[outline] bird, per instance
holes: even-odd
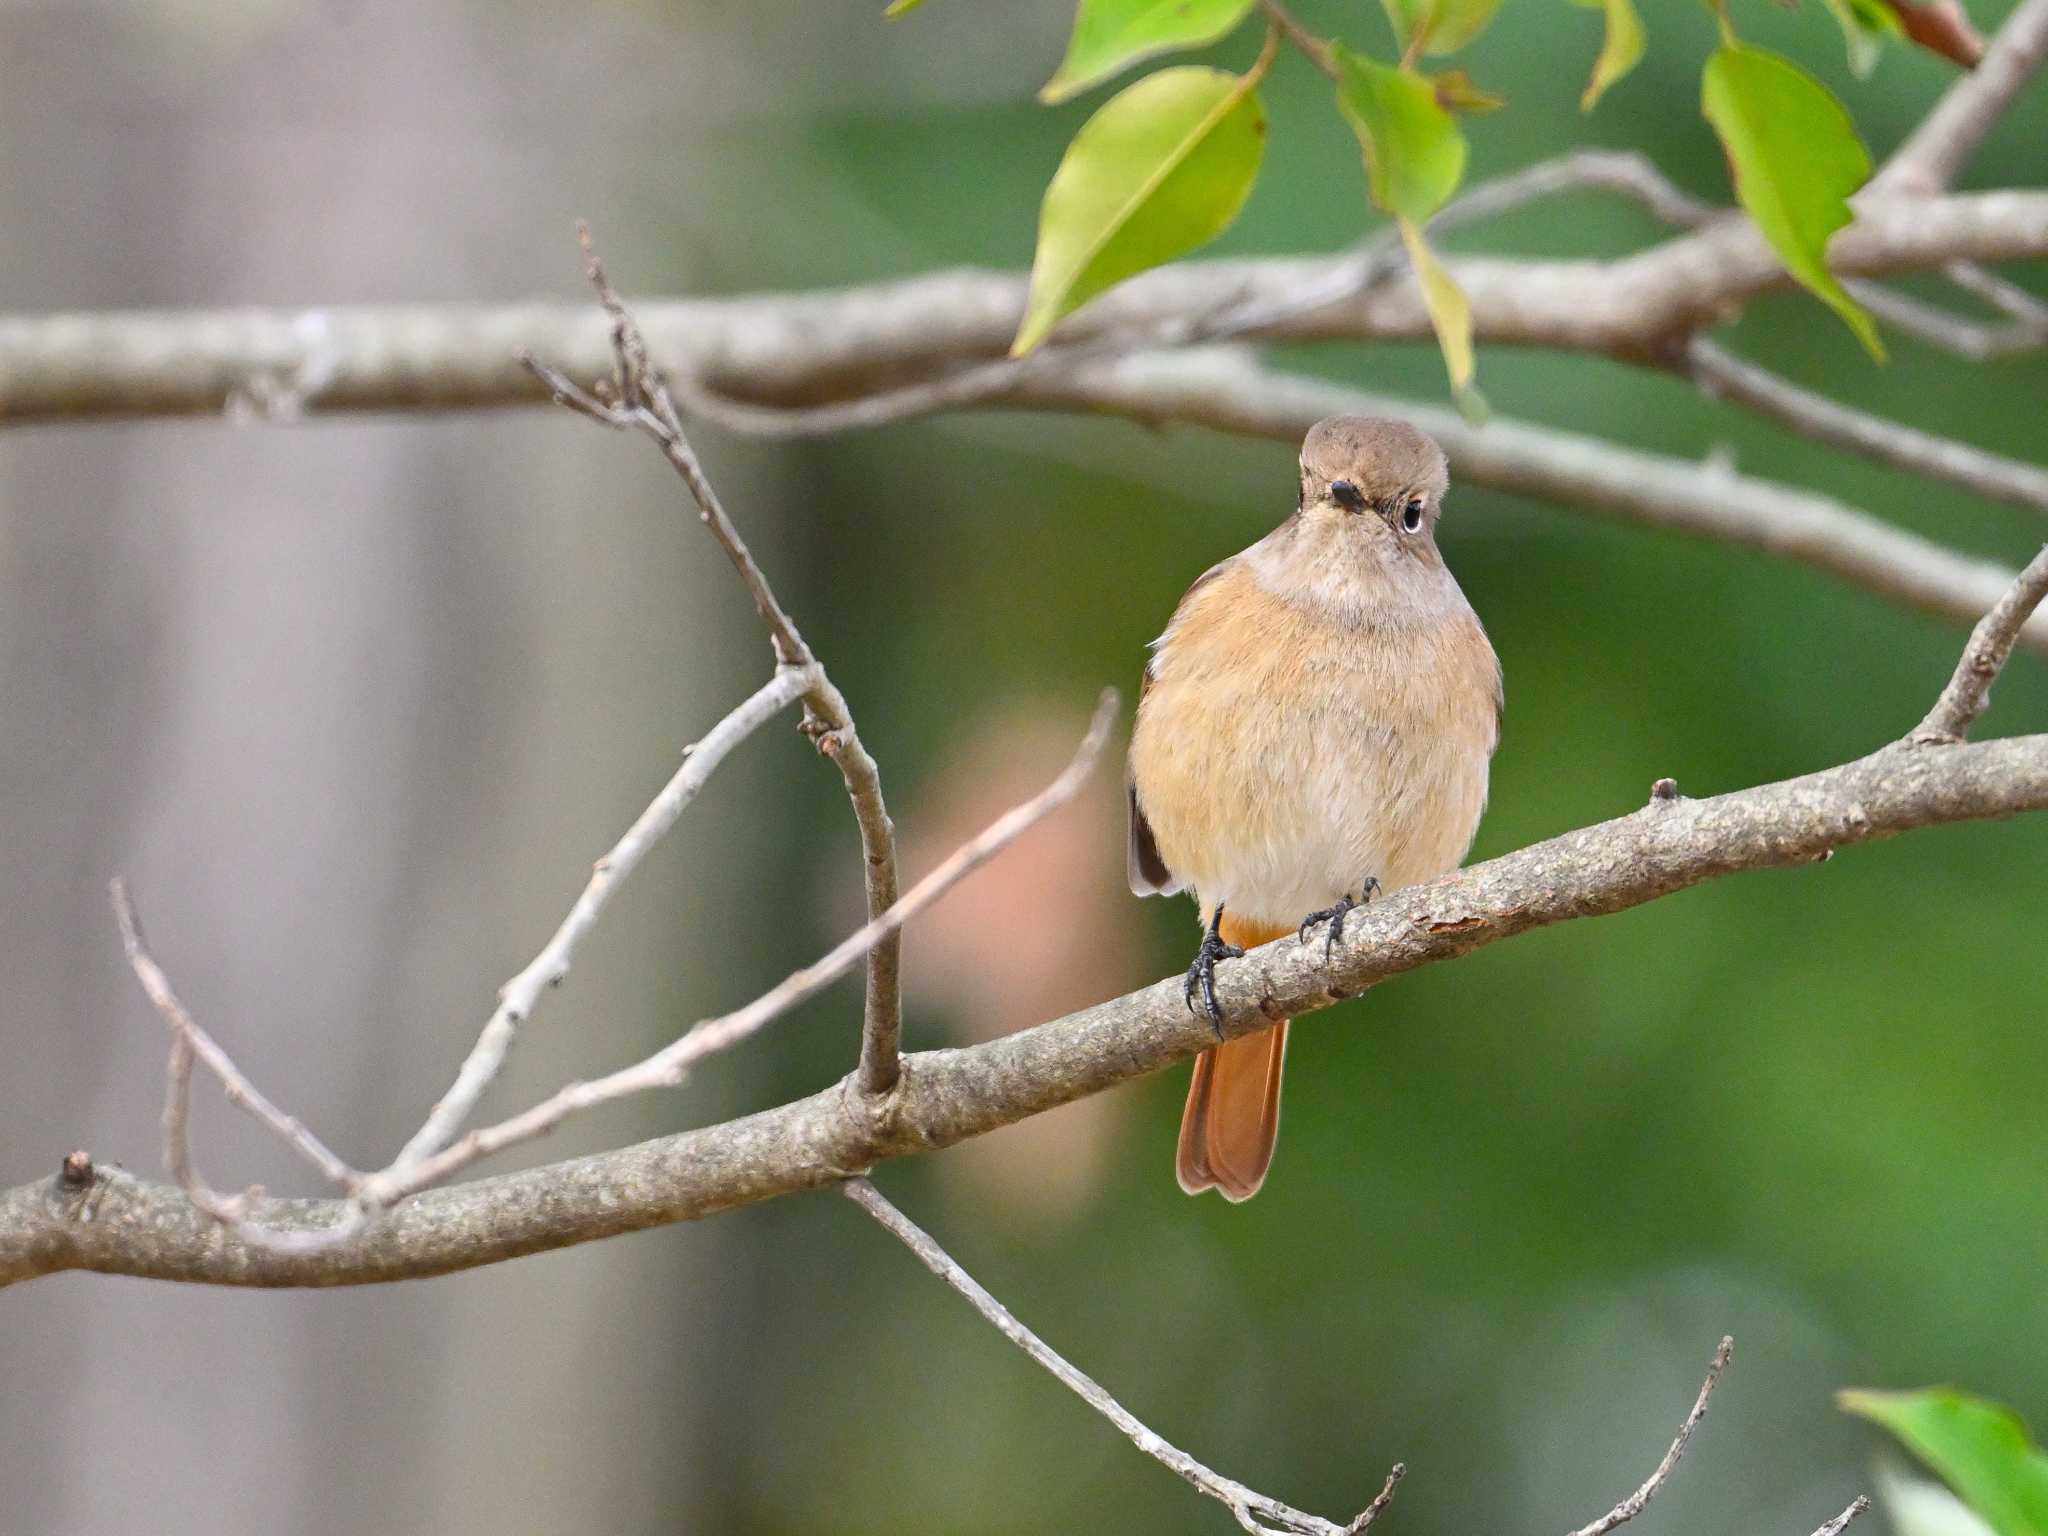
[[[1249,1199],[1263,1185],[1276,1145],[1288,1023],[1225,1041],[1214,984],[1217,966],[1285,935],[1309,945],[1320,924],[1326,965],[1348,914],[1374,896],[1451,872],[1467,854],[1484,810],[1503,711],[1502,667],[1484,629],[1437,548],[1436,531],[1449,478],[1445,457],[1431,437],[1398,420],[1340,414],[1316,423],[1301,446],[1297,509],[1264,538],[1212,567],[1192,584],[1155,642],[1144,673],[1128,757],[1128,880],[1134,895],[1193,894],[1202,935],[1184,984],[1188,1008],[1203,1004],[1219,1040],[1196,1059],[1177,1146],[1177,1181],[1191,1195],[1213,1188],[1232,1203]]]

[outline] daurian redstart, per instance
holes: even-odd
[[[1129,759],[1129,882],[1137,895],[1194,893],[1204,934],[1186,983],[1190,1008],[1200,999],[1218,1023],[1214,968],[1249,947],[1326,924],[1325,948],[1340,938],[1345,915],[1377,891],[1424,882],[1456,867],[1468,849],[1484,807],[1503,701],[1500,664],[1477,617],[1444,562],[1434,536],[1448,479],[1444,455],[1428,436],[1398,421],[1340,415],[1312,427],[1301,450],[1299,506],[1274,532],[1201,575],[1178,604],[1146,667]],[[1234,1202],[1257,1193],[1274,1156],[1287,1028],[1287,1024],[1218,1044],[1197,1058],[1178,1143],[1178,1182],[1191,1195],[1213,1187]]]

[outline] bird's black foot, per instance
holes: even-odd
[[[1310,930],[1319,923],[1328,923],[1325,950],[1325,964],[1328,964],[1336,942],[1341,939],[1346,919],[1355,908],[1368,903],[1380,890],[1380,884],[1376,878],[1368,876],[1362,884],[1360,896],[1354,897],[1347,893],[1336,905],[1309,914],[1302,922],[1297,933],[1298,942],[1306,943]]]
[[[1219,927],[1224,908],[1220,902],[1212,916],[1196,956],[1188,969],[1185,987],[1185,1000],[1190,1013],[1194,1011],[1196,996],[1200,993],[1214,1028],[1221,1040],[1222,1011],[1216,995],[1214,973],[1218,961],[1243,957],[1245,950],[1239,946],[1225,942],[1220,938]]]

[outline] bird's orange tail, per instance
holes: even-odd
[[[1233,1203],[1248,1199],[1260,1189],[1272,1160],[1278,1135],[1281,1085],[1288,1026],[1285,1020],[1270,1029],[1217,1044],[1197,1058],[1177,1147],[1177,1174],[1182,1189],[1192,1195],[1213,1187]],[[1293,931],[1236,923],[1226,909],[1218,933],[1227,942],[1250,948]]]

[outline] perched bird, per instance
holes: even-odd
[[[1129,881],[1136,895],[1194,892],[1204,935],[1186,981],[1190,1009],[1199,997],[1221,1030],[1214,969],[1252,946],[1327,924],[1326,957],[1350,911],[1374,894],[1432,879],[1457,867],[1468,849],[1484,807],[1503,701],[1499,661],[1433,537],[1449,477],[1443,455],[1431,438],[1399,421],[1340,415],[1316,424],[1302,445],[1298,509],[1268,536],[1201,575],[1177,606],[1146,669],[1129,757]],[[1264,1182],[1276,1142],[1287,1023],[1218,1044],[1197,1058],[1178,1143],[1178,1182],[1190,1195],[1214,1187],[1232,1202],[1250,1198]]]

